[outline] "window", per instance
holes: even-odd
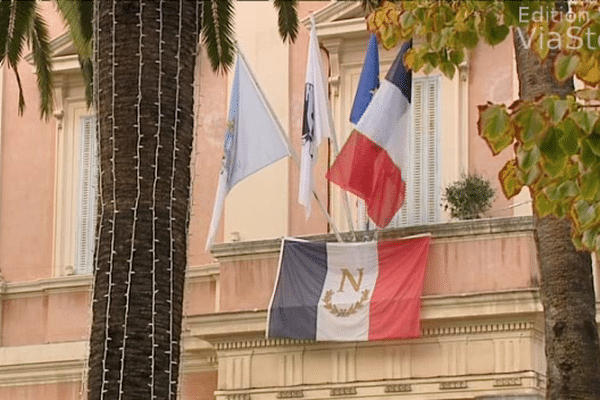
[[[84,100],[78,96],[74,98],[65,98],[64,102],[65,106],[58,124],[57,133],[55,224],[55,247],[54,265],[56,275],[87,274],[92,273],[98,186],[97,142],[95,128],[95,118],[87,107]],[[72,93],[79,94],[79,89]]]
[[[78,57],[68,32],[52,40],[54,80],[56,156],[55,161],[54,242],[53,267],[55,276],[78,274],[88,274],[92,272],[97,207],[98,177],[96,126],[94,112],[86,106],[84,82],[81,75]],[[32,63],[32,54],[25,57]]]

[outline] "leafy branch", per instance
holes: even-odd
[[[413,37],[422,38],[405,57],[405,63],[415,71],[422,70],[426,73],[438,70],[451,80],[468,53],[482,41],[493,46],[505,41],[511,29],[524,46],[530,48],[543,60],[550,58],[556,79],[561,82],[575,76],[588,86],[565,98],[554,96],[543,96],[532,101],[518,101],[509,106],[489,103],[479,107],[478,132],[486,141],[494,155],[513,145],[514,157],[502,169],[499,174],[502,190],[508,199],[516,195],[527,185],[532,195],[534,211],[540,216],[551,215],[568,218],[573,224],[572,237],[577,248],[600,252],[600,134],[600,124],[596,108],[600,99],[600,12],[595,2],[574,2],[570,10],[555,10],[552,3],[541,1],[450,1],[416,0],[397,3],[385,2],[367,18],[368,29],[376,34],[384,47],[389,49]]]

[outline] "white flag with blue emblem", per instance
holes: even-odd
[[[314,20],[311,15],[311,27],[305,83],[303,124],[302,129],[302,140],[299,191],[299,203],[305,207],[307,219],[310,215],[313,186],[313,175],[312,170],[316,160],[318,146],[324,139],[330,137],[328,98],[322,66],[319,54],[319,48]]]
[[[243,58],[238,53],[232,86],[226,132],[225,137],[223,161],[219,177],[218,187],[206,245],[207,251],[211,248],[215,238],[223,209],[225,197],[235,184],[252,174],[286,156],[290,155],[288,148],[283,138],[284,132],[259,88]]]

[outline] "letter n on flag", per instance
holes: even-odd
[[[424,278],[431,237],[427,235],[410,239],[360,243],[322,243],[283,239],[278,275],[268,314],[267,338],[311,339],[321,341],[358,341],[396,339],[418,337],[420,333],[420,309]]]

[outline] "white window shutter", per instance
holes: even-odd
[[[407,226],[439,222],[439,157],[440,153],[438,147],[439,115],[438,106],[439,100],[438,93],[440,80],[436,77],[413,78],[412,95],[412,123],[409,136],[409,157],[410,161],[404,178],[407,184],[405,203],[398,213],[391,222],[390,227]]]
[[[440,202],[439,197],[439,158],[440,154],[438,146],[438,85],[436,79],[426,80],[427,102],[427,128],[425,133],[426,147],[424,154],[425,158],[424,164],[426,168],[426,175],[424,192],[425,208],[424,206],[425,215],[423,221],[425,223],[433,223],[438,222]]]
[[[412,93],[412,118],[409,136],[409,160],[408,171],[402,171],[407,184],[405,203],[390,223],[389,227],[407,226],[439,222],[440,215],[439,166],[440,162],[439,139],[439,78],[435,77],[413,78]],[[358,229],[372,229],[375,225],[370,223],[366,213],[364,201],[358,199],[357,206],[357,223]]]
[[[80,121],[80,129],[81,139],[78,193],[77,227],[76,238],[75,261],[75,266],[74,270],[76,274],[86,274],[92,272],[95,241],[98,183],[98,160],[95,116],[83,116]]]

